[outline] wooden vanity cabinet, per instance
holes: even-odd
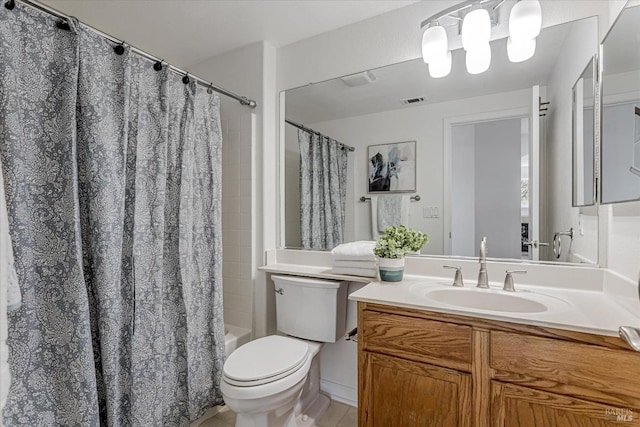
[[[624,341],[618,338],[488,320],[359,302],[358,307],[359,427],[469,426],[524,427],[640,426],[640,353],[630,350]]]

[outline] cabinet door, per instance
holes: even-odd
[[[363,385],[361,389],[359,426],[365,427],[432,427],[471,427],[471,375],[457,371],[368,352],[364,352],[360,360],[363,365],[360,371],[364,376],[361,380]]]
[[[499,382],[493,381],[491,386],[492,394],[492,405],[491,410],[492,426],[497,427],[601,427],[626,426],[640,426],[640,414],[636,408],[620,407],[592,402]]]

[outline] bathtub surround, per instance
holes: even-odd
[[[218,97],[170,72],[167,66],[156,72],[151,62],[125,48],[121,56],[114,53],[113,44],[69,19],[69,32],[56,26],[57,19],[17,4],[14,10],[0,13],[0,137],[9,220],[23,300],[22,308],[9,315],[9,363],[13,380],[3,415],[5,425],[185,425],[222,400],[218,387],[224,356],[224,334],[222,317],[220,201],[221,149]]]

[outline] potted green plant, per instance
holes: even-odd
[[[429,235],[423,233],[401,225],[386,228],[383,235],[378,238],[373,252],[379,258],[378,263],[381,281],[390,282],[397,282],[402,280],[403,276],[406,254],[414,252],[419,252],[422,248],[429,240]]]

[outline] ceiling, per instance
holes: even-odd
[[[81,21],[179,67],[187,68],[220,54],[263,40],[271,41],[276,47],[283,46],[412,4],[419,0],[271,0],[129,0],[41,0],[46,4],[68,15],[75,16]]]
[[[558,54],[574,22],[560,25],[544,28],[537,40],[537,46],[535,56],[523,63],[511,63],[508,59],[506,51],[506,38],[491,41],[492,54],[491,65],[487,72],[477,75],[471,75],[466,72],[464,50],[460,48],[452,51],[453,61],[451,74],[441,79],[434,79],[429,76],[427,66],[421,58],[372,70],[377,80],[364,86],[349,87],[339,78],[286,91],[286,118],[305,125],[343,118],[422,105],[426,103],[437,103],[529,88],[535,85],[546,86],[555,65]],[[410,105],[403,105],[402,100],[424,96],[425,102]],[[593,25],[597,27],[597,20],[592,17]],[[597,47],[595,40],[593,48],[595,54]]]

